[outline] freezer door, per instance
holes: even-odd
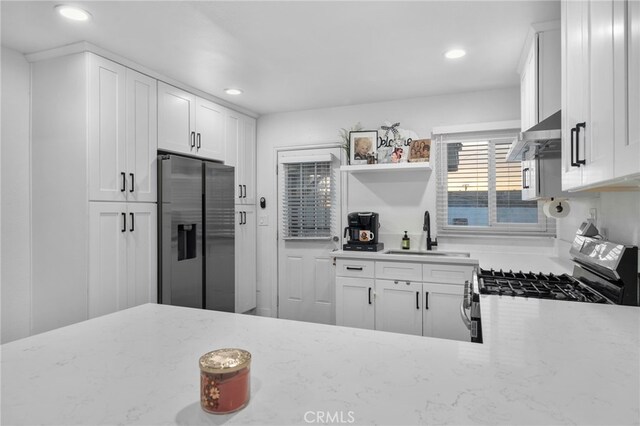
[[[235,264],[234,255],[235,249],[234,234],[235,230],[234,189],[234,168],[213,163],[205,163],[204,169],[205,179],[205,247],[205,309],[235,312]]]
[[[202,217],[203,171],[202,161],[171,155],[160,155],[158,161],[160,186],[158,207],[160,220],[160,253],[159,302],[165,304],[199,308],[203,307],[203,288],[202,284],[203,270],[202,239],[204,230]]]

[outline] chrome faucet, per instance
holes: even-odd
[[[437,246],[437,237],[432,243],[430,233],[430,215],[428,211],[425,211],[424,217],[423,230],[427,232],[426,243],[426,248],[427,252],[432,250],[434,246]]]

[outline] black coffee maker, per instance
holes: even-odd
[[[344,230],[344,237],[346,242],[343,246],[343,250],[350,251],[379,251],[384,249],[384,244],[378,242],[379,221],[379,217],[378,213],[372,212],[354,212],[348,214],[348,226]]]

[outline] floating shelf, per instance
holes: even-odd
[[[420,162],[418,163],[394,163],[376,164],[370,165],[366,164],[360,165],[344,165],[340,167],[341,172],[358,173],[388,171],[395,171],[432,170],[429,162]]]

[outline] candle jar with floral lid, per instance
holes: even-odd
[[[250,400],[250,372],[251,354],[246,350],[231,348],[226,348],[209,352],[199,358],[201,406],[206,412],[217,414],[230,413],[244,408]]]

